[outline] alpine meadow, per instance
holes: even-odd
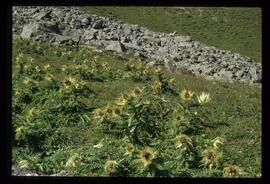
[[[211,178],[248,178],[261,177],[261,161],[262,157],[261,130],[262,119],[261,114],[261,10],[257,8],[198,7],[42,7],[13,6],[12,73],[12,175],[17,176],[47,176],[150,177]]]

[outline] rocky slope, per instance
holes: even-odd
[[[148,64],[151,66],[157,62],[163,63],[169,70],[174,71],[178,69],[185,69],[196,75],[200,75],[204,76],[208,79],[215,79],[229,81],[240,80],[260,85],[262,76],[262,68],[260,63],[257,63],[250,58],[239,54],[209,46],[194,40],[189,36],[184,36],[173,33],[167,34],[158,32],[154,32],[143,27],[136,25],[127,24],[113,19],[84,13],[73,7],[64,8],[48,7],[13,7],[13,33],[19,35],[23,38],[30,38],[39,41],[53,44],[76,45],[82,44],[107,50],[112,50],[119,53],[126,52],[135,52],[135,56],[143,57],[152,59],[155,61]]]

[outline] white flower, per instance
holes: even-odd
[[[204,90],[200,96],[197,96],[197,99],[200,104],[205,104],[209,102],[211,100],[210,95],[209,93],[205,93]]]

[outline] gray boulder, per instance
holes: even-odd
[[[206,59],[204,56],[200,55],[198,58],[198,62],[204,62]]]
[[[89,26],[91,23],[91,17],[86,17],[82,19],[81,22],[83,26]]]
[[[237,70],[239,71],[235,72],[235,76],[239,78],[241,78],[243,76],[244,72],[244,70]]]
[[[119,53],[121,53],[125,51],[126,51],[126,49],[121,42],[117,41],[111,41],[109,45],[104,49],[108,50],[115,51]]]
[[[70,36],[56,35],[55,34],[55,39],[54,43],[57,44],[69,44],[73,43],[72,38]]]
[[[101,29],[105,27],[104,24],[105,23],[101,20],[97,20],[93,25],[93,28],[96,29]]]
[[[134,44],[128,43],[123,43],[124,46],[129,49],[141,51],[144,50],[142,48]]]
[[[39,31],[40,25],[36,23],[30,23],[32,24],[25,25],[23,28],[21,35],[22,38],[29,38],[37,36]]]
[[[83,35],[84,40],[88,41],[94,39],[98,38],[96,37],[98,32],[98,30],[92,29],[90,30],[86,30]]]
[[[174,62],[172,60],[165,58],[164,61],[164,65],[167,69],[168,70],[171,72],[175,72],[176,68],[176,66]]]
[[[51,19],[52,18],[51,15],[51,11],[43,11],[39,13],[34,16],[33,18],[37,20]]]
[[[21,37],[24,38],[29,38],[37,36],[44,33],[48,33],[61,34],[61,30],[60,32],[58,25],[56,23],[38,22],[34,22],[29,24],[28,24],[23,27],[23,32],[22,30]]]
[[[259,80],[257,73],[257,70],[255,66],[252,66],[249,70],[249,71],[251,78],[252,81],[256,81]]]
[[[220,72],[217,73],[219,78],[220,79],[226,81],[231,81],[233,76],[232,72],[228,71],[224,69],[221,69]]]

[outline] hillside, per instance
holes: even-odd
[[[24,29],[22,36],[27,36],[31,38],[21,38],[14,34],[13,38],[12,67],[12,128],[12,157],[13,175],[25,175],[28,171],[34,175],[71,176],[108,176],[153,177],[261,177],[261,92],[260,88],[236,81],[230,83],[217,80],[207,80],[202,76],[197,76],[185,70],[172,72],[163,64],[142,56],[133,52],[124,52],[122,47],[111,48],[107,50],[102,47],[83,44],[76,44],[77,37],[57,33],[51,23],[50,13],[39,12],[34,17],[38,17],[40,22],[31,21],[34,28],[41,25],[40,29]],[[97,26],[100,21],[97,17],[92,17],[91,27]],[[101,35],[85,35],[92,40],[102,42],[102,39],[93,38]],[[237,56],[239,62],[246,60],[246,57],[232,54],[233,58]],[[120,8],[102,7],[112,11]],[[73,17],[78,17],[74,12]],[[15,30],[20,30],[18,25]],[[76,29],[77,34],[81,29]],[[46,24],[50,26],[44,28]]]
[[[105,106],[116,100],[122,93],[128,93],[135,88],[149,85],[159,78],[154,74],[148,74],[151,80],[146,80],[147,76],[134,73],[125,76],[124,63],[137,61],[132,56],[126,56],[120,60],[112,53],[105,52],[100,54],[85,48],[75,50],[71,47],[64,48],[48,46],[26,41],[15,39],[13,44],[14,48],[13,56],[14,60],[13,89],[13,106],[14,110],[13,123],[15,139],[13,143],[13,164],[22,166],[22,160],[27,160],[27,167],[42,173],[58,173],[66,168],[65,163],[74,153],[80,153],[82,159],[77,167],[68,171],[73,175],[103,175],[103,164],[107,159],[108,153],[105,149],[111,149],[110,145],[114,143],[120,146],[125,146],[121,139],[116,138],[108,132],[106,134],[100,133],[100,127],[93,122],[91,113],[95,108]],[[162,69],[168,81],[172,76],[175,80],[174,88],[178,93],[185,88],[199,94],[203,91],[210,93],[212,99],[210,103],[202,107],[195,106],[191,108],[193,112],[197,111],[204,122],[202,132],[203,138],[211,140],[218,136],[227,139],[222,149],[224,153],[225,161],[239,165],[245,170],[244,177],[254,177],[260,173],[261,163],[261,94],[259,89],[242,84],[230,84],[219,82],[213,82],[183,74],[172,74]],[[97,65],[106,62],[112,72],[111,74],[103,71],[101,76],[94,77],[89,79],[85,78],[89,70],[77,70],[85,65],[83,61],[96,61]],[[79,102],[72,98],[75,93],[64,88],[66,80],[73,80],[82,82],[82,87],[77,93]],[[205,171],[201,173],[191,169],[188,173],[193,177],[213,177],[216,175]],[[172,100],[181,102],[181,98],[165,93],[165,97]],[[104,148],[100,150],[92,148],[103,139]],[[25,63],[23,73],[19,74],[21,62]],[[118,156],[113,153],[110,157],[118,160]],[[200,136],[193,135],[192,140],[200,139]],[[92,168],[92,163],[101,164]],[[65,91],[57,92],[59,88]],[[43,74],[37,74],[38,70]],[[117,152],[115,154],[122,154]]]
[[[136,24],[147,27],[154,31],[165,32],[173,32],[175,31],[183,35],[188,35],[197,40],[210,45],[223,49],[229,50],[254,58],[257,62],[261,62],[261,31],[262,17],[260,8],[237,8],[215,7],[172,7],[174,8],[168,7],[82,7],[81,9],[87,12],[110,17],[114,17],[128,23]]]

